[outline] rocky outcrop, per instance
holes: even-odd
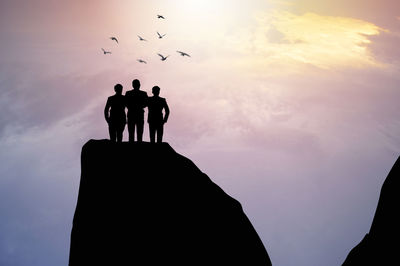
[[[351,250],[342,266],[371,265],[400,265],[400,258],[399,254],[400,248],[400,217],[399,213],[400,201],[400,157],[391,170],[382,187],[376,212],[370,230],[359,244]]]
[[[259,237],[243,211],[239,202],[229,196],[203,173],[188,159],[175,152],[168,144],[132,143],[113,143],[106,140],[97,141],[91,140],[83,146],[81,158],[81,178],[78,198],[71,235],[70,266],[83,265],[271,265],[270,259]]]

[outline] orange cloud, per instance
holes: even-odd
[[[313,13],[306,13],[301,15],[297,15],[289,12],[280,12],[277,11],[260,13],[256,18],[258,23],[255,28],[242,31],[239,36],[232,38],[236,50],[248,55],[250,59],[248,63],[258,65],[268,65],[276,63],[283,64],[292,64],[297,63],[308,64],[322,68],[330,68],[336,66],[362,67],[379,66],[380,64],[369,51],[368,46],[371,42],[370,37],[379,34],[383,29],[371,23],[353,18],[343,17],[324,16]]]

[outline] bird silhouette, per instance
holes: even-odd
[[[163,38],[166,34],[161,35],[159,32],[157,32],[159,39]]]
[[[148,64],[147,63],[147,62],[141,59],[136,60],[140,63]]]
[[[158,55],[162,58],[159,60],[164,61],[169,57],[169,55],[165,57],[161,54],[158,53]]]
[[[157,15],[157,18],[161,19],[165,19],[165,17],[161,15]]]
[[[116,37],[110,37],[110,39],[117,42],[118,43],[119,43]]]
[[[184,57],[185,56],[192,57],[190,55],[184,52],[180,51],[175,51],[181,54],[180,55]]]
[[[110,51],[106,51],[102,48],[101,48],[105,56],[105,54],[111,54],[111,52]]]
[[[137,35],[140,41],[147,41],[147,40],[138,35]]]

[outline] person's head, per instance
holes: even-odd
[[[122,94],[123,86],[120,84],[116,84],[114,87],[114,89],[116,93],[116,94],[121,95]]]
[[[135,90],[139,90],[140,86],[140,81],[138,79],[134,79],[132,82],[132,86]]]
[[[160,88],[158,86],[154,86],[152,89],[152,92],[154,96],[159,96],[160,92]]]

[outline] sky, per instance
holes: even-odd
[[[80,180],[80,150],[88,140],[109,138],[103,111],[107,97],[113,94],[113,86],[118,82],[128,91],[134,78],[140,79],[143,89],[150,94],[153,86],[158,84],[172,111],[165,127],[164,139],[179,153],[189,158],[227,193],[241,202],[243,208],[262,240],[274,265],[341,265],[348,253],[369,230],[384,179],[400,153],[400,51],[400,3],[396,0],[258,0],[240,1],[234,0],[104,1],[0,0],[0,107],[0,265],[68,265],[69,239]],[[161,61],[157,54],[171,55],[166,61]],[[191,57],[181,57],[175,50],[187,52]],[[156,31],[167,35],[162,39],[157,38]],[[140,42],[137,35],[147,38],[147,42]],[[113,52],[104,56],[100,48]],[[117,37],[119,44],[110,40],[111,35]],[[144,139],[148,141],[148,130],[146,125]],[[136,59],[144,59],[148,64],[140,64]],[[165,16],[165,20],[157,19],[157,14]]]

